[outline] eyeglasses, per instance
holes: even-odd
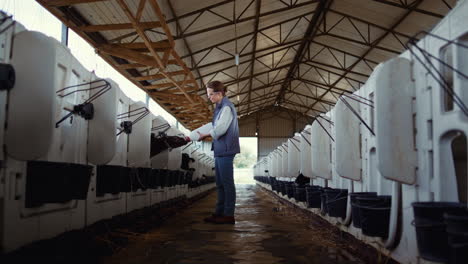
[[[206,96],[211,97],[214,95],[222,93],[220,92],[215,92],[211,93],[206,94],[208,95]]]

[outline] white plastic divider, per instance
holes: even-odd
[[[306,125],[305,129],[300,133],[302,138],[301,145],[301,173],[306,177],[311,178],[315,178],[315,177],[312,172],[312,160],[311,151],[312,153],[311,144],[311,125]]]
[[[194,146],[195,147],[193,143],[191,144],[189,143],[190,145],[183,146],[181,149],[182,154],[180,155],[188,155],[189,158],[188,165],[189,170],[185,170],[183,171],[188,171],[194,167],[194,164],[195,162],[191,160],[193,155],[190,153],[194,150]],[[193,178],[193,175],[192,176]]]
[[[121,168],[127,166],[126,158],[127,156],[127,134],[122,133],[117,140],[117,134],[119,130],[117,128],[118,123],[117,118],[118,113],[128,112],[128,99],[123,93],[115,82],[109,79],[106,79],[112,87],[108,92],[94,101],[95,113],[94,119],[90,120],[88,130],[88,163],[94,166],[86,202],[86,225],[90,225],[100,220],[113,218],[111,217],[125,213],[126,209],[126,193],[120,192],[114,194],[106,193],[101,196],[97,196],[97,185],[98,177],[106,177],[98,173],[97,166],[106,165],[113,165],[112,168]],[[99,173],[104,173],[100,169]]]
[[[468,83],[468,58],[468,31],[466,27],[468,4],[466,1],[459,3],[450,16],[441,23],[434,29],[433,34],[446,40],[429,36],[426,37],[426,49],[433,57],[431,63],[437,66],[448,86],[445,90],[452,90],[453,96],[446,92],[443,87],[444,82],[435,70],[430,73],[438,77],[438,81],[428,75],[428,86],[432,87],[432,100],[433,122],[431,126],[433,130],[433,159],[434,165],[433,178],[431,189],[434,193],[434,201],[457,201],[464,202],[468,201],[467,172],[467,148],[468,126],[468,92],[466,88]],[[455,44],[449,44],[447,40],[452,40]],[[438,58],[443,64],[433,58]],[[452,69],[444,65],[451,65]]]
[[[182,153],[182,148],[180,147],[178,148],[168,149],[169,152],[168,169],[172,171],[181,171]],[[167,132],[168,137],[169,136],[174,136],[185,137],[185,135],[178,129],[174,127],[171,127]],[[171,198],[175,198],[179,195],[180,191],[180,186],[176,185],[169,188]]]
[[[303,140],[300,134],[295,132],[295,136],[292,138],[288,139],[287,143],[288,147],[288,174],[291,178],[295,179],[300,174],[301,164],[301,148],[300,150],[302,140]]]
[[[405,58],[397,57],[382,64],[382,65],[376,73],[375,82],[375,110],[376,132],[377,136],[376,140],[378,167],[379,171],[383,177],[400,182],[408,184],[414,184],[416,180],[417,157],[416,148],[414,137],[413,116],[413,111],[414,83],[411,76],[411,61]]]
[[[117,129],[115,132],[116,138],[116,145],[114,157],[112,159],[108,164],[110,165],[114,165],[127,167],[128,165],[127,159],[128,155],[128,134],[121,131],[121,123],[129,120],[126,118],[121,118],[124,114],[129,112],[130,108],[130,104],[131,100],[126,96],[120,88],[116,88],[116,93],[117,91],[116,110],[117,116],[115,120]]]
[[[288,144],[289,143],[285,142],[280,146],[282,149],[282,160],[281,158],[282,166],[282,175],[289,180],[291,176],[289,175],[288,170],[288,157],[289,153]]]
[[[15,87],[9,93],[9,116],[7,117],[8,129],[6,132],[6,150],[8,156],[17,160],[32,160],[43,158],[47,155],[53,140],[56,119],[59,117],[56,113],[60,106],[60,100],[56,99],[56,91],[65,83],[55,83],[56,79],[60,81],[59,75],[63,81],[66,79],[66,69],[67,65],[61,65],[57,52],[57,44],[50,38],[38,32],[24,31],[16,34],[12,57],[12,64],[15,69],[16,75],[16,80]],[[31,49],[31,43],[35,43],[35,49]],[[34,136],[31,136],[31,128],[34,128]],[[43,66],[38,65],[39,60]],[[30,88],[35,86],[35,90]],[[63,63],[68,64],[68,61]]]
[[[260,175],[265,176],[269,176],[268,169],[269,164],[268,157],[264,157],[262,162],[262,166],[260,171]]]
[[[264,160],[263,169],[263,175],[269,177],[267,176],[271,176],[271,171],[269,170],[270,168],[270,157],[268,156],[266,156],[262,159]]]
[[[182,146],[178,148],[170,149],[169,152],[168,169],[171,170],[181,170],[182,149]],[[185,137],[185,135],[178,129],[174,127],[171,127],[167,132],[168,137],[169,136],[174,136]]]
[[[334,126],[333,126],[335,138],[335,168],[338,175],[358,182],[361,178],[361,155],[360,122],[357,116],[352,112],[354,111],[360,115],[360,106],[358,102],[346,96],[342,96],[337,102],[334,108]]]
[[[317,118],[311,125],[311,132],[312,136],[311,139],[312,172],[313,176],[328,180],[332,180],[331,167],[331,141],[330,137],[327,132],[331,134],[331,126],[329,122]],[[324,118],[329,118],[325,116]]]
[[[192,168],[193,168],[194,163],[191,159],[192,159],[191,151],[192,152],[196,146],[195,146],[194,142],[189,142],[188,144],[182,147],[181,148],[181,155],[186,154],[189,156],[190,160],[188,162],[188,166],[189,170],[182,170],[186,173]],[[190,191],[190,188],[188,188],[188,184],[185,184],[181,187],[182,191],[182,195],[188,195],[188,191]],[[187,180],[190,184],[191,178]],[[193,178],[193,173],[192,176]]]
[[[259,161],[256,166],[256,170],[254,176],[263,176],[266,174],[263,172],[262,174],[262,169],[264,170],[264,165],[263,160],[265,159],[263,159]]]
[[[284,180],[285,174],[284,176],[283,167],[283,163],[282,161],[283,157],[282,157],[284,152],[285,153],[282,147],[280,146],[279,145],[275,151],[276,153],[276,164],[277,176],[280,180]]]
[[[95,165],[103,165],[109,163],[115,155],[116,149],[116,141],[117,121],[116,123],[117,110],[116,106],[117,102],[117,95],[119,88],[117,84],[109,78],[104,80],[109,83],[111,88],[104,94],[93,101],[94,111],[93,119],[89,120],[88,133],[88,142],[87,152],[88,162]],[[100,88],[95,90],[91,90],[90,97],[100,92]],[[93,85],[95,86],[102,85],[102,81]],[[94,80],[99,80],[96,76],[92,76]]]
[[[169,150],[165,150],[150,158],[152,159],[151,160],[151,167],[154,169],[166,169],[168,165],[169,159]],[[169,129],[169,124],[163,117],[158,115],[158,116],[154,117],[152,121],[152,128],[155,129],[151,132],[157,137],[159,132],[163,132]]]
[[[52,162],[65,162],[77,164],[86,164],[87,121],[80,117],[73,116],[62,123],[56,128],[54,124],[69,112],[64,109],[84,102],[90,94],[86,92],[74,93],[61,99],[56,93],[61,89],[79,84],[90,83],[91,75],[71,54],[69,50],[57,41],[38,32],[23,31],[15,35],[11,61],[16,73],[16,86],[9,92],[8,101],[9,109],[7,118],[8,126],[5,132],[5,139],[7,153],[5,174],[5,191],[0,213],[0,222],[1,246],[3,251],[7,252],[34,241],[50,238],[69,230],[80,229],[85,226],[85,200],[73,200],[61,203],[43,203],[39,206],[26,206],[26,179],[28,175],[27,166],[29,161],[38,160]],[[75,92],[76,88],[67,89],[67,92]],[[34,43],[33,49],[30,43]]]
[[[133,122],[138,121],[132,125],[132,131],[129,135],[128,144],[128,167],[139,167],[150,168],[150,144],[151,118],[150,118],[149,112],[142,119],[138,120],[143,114],[134,115],[128,119]],[[130,105],[130,111],[135,111],[141,113],[148,110],[144,102],[139,101]]]
[[[362,155],[363,181],[362,191],[372,191],[376,192],[380,195],[390,195],[392,192],[392,182],[381,176],[378,168],[377,149],[377,137],[373,135],[369,129],[362,125],[361,130],[362,149],[361,151]],[[364,86],[359,91],[359,95],[374,102],[375,106],[376,87],[378,84],[377,76],[383,64],[378,64]],[[375,108],[362,104],[361,106],[361,110],[364,120],[375,133],[376,123],[376,115]],[[358,188],[354,191],[360,191]]]
[[[268,154],[269,158],[270,162],[269,161],[269,166],[268,171],[269,169],[269,175],[273,177],[277,178],[276,167],[276,159],[275,155],[273,151],[272,151]]]
[[[139,101],[130,104],[130,115],[129,119],[132,123],[132,131],[129,135],[128,140],[128,166],[132,169],[132,173],[136,173],[136,178],[137,182],[132,182],[132,190],[134,184],[139,185],[145,185],[142,181],[145,177],[142,172],[142,170],[148,171],[151,168],[150,163],[150,153],[151,131],[151,118],[144,102]],[[139,209],[149,206],[151,202],[150,197],[151,190],[147,186],[143,186],[135,191],[127,192],[127,213]]]
[[[260,160],[260,161],[256,163],[255,171],[254,172],[254,176],[263,176],[262,172],[261,174],[262,164],[262,160]]]
[[[202,166],[200,161],[200,157],[201,153],[200,151],[196,149],[197,150],[192,151],[191,155],[192,157],[195,161],[193,165],[194,171],[193,178],[192,178],[193,180],[200,179],[202,176],[202,171],[201,173]]]
[[[4,19],[4,25],[10,25],[11,23],[15,23],[15,25],[3,31],[0,35],[0,63],[8,64],[12,62],[10,56],[12,50],[13,40],[13,35],[25,30],[24,26],[10,18],[7,19],[8,15],[0,10],[0,19]],[[7,94],[8,94],[7,90],[0,90],[0,146],[4,146],[5,126],[6,116]],[[3,149],[0,152],[0,161],[3,161],[5,158]],[[0,197],[2,197],[3,189],[4,188],[0,188]],[[3,185],[0,183],[0,187]]]

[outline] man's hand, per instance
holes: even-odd
[[[207,137],[212,136],[209,134],[203,134],[198,131],[196,132],[199,134],[199,138],[198,141],[200,141]]]

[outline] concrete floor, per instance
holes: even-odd
[[[216,191],[168,219],[159,227],[143,235],[135,235],[128,245],[111,256],[104,258],[104,264],[130,263],[259,263],[366,263],[363,260],[352,256],[353,246],[341,239],[335,232],[306,218],[298,216],[296,211],[291,208],[280,203],[269,194],[256,185],[237,185],[236,225],[217,225],[203,222],[203,218],[212,213],[216,198]]]

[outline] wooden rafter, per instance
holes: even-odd
[[[97,53],[99,54],[116,69],[138,86],[149,93],[157,92],[167,94],[166,98],[160,94],[150,94],[151,98],[160,103],[165,109],[174,114],[177,112],[169,107],[168,99],[172,103],[184,104],[184,110],[192,114],[195,119],[208,122],[210,117],[210,111],[205,101],[199,96],[191,93],[199,89],[195,77],[174,49],[175,42],[164,16],[156,0],[139,0],[134,11],[125,0],[112,0],[123,12],[128,23],[106,24],[90,24],[73,5],[104,2],[106,0],[38,0],[42,5],[69,27],[74,30],[96,48]],[[138,38],[138,42],[112,42],[104,37],[100,32],[121,30],[133,30]],[[164,35],[161,41],[154,41],[149,36],[147,31],[156,28]],[[143,10],[151,10],[154,21],[141,21]],[[191,130],[196,127],[186,126]],[[181,122],[185,125],[189,124]]]
[[[270,0],[276,4],[270,9],[268,1],[248,0],[236,8],[233,0],[217,0],[210,4],[191,8],[181,8],[182,3],[165,0],[37,0],[53,14],[91,44],[99,55],[132,82],[149,94],[152,98],[190,129],[202,124],[211,116],[210,107],[205,98],[204,83],[216,79],[222,80],[231,92],[233,84],[239,86],[235,93],[229,92],[229,98],[234,98],[239,115],[278,108],[292,108],[309,115],[314,115],[333,106],[337,97],[344,93],[351,93],[360,88],[380,62],[403,51],[407,40],[413,35],[413,29],[421,29],[441,18],[452,8],[453,0],[435,1],[430,10],[424,5],[418,5],[422,0],[370,0],[369,11],[375,11],[379,8],[388,9],[387,17],[395,16],[396,25],[370,16],[355,15],[342,6],[342,1],[324,0]],[[407,31],[401,23],[413,20],[396,17],[406,12],[429,18],[419,28],[414,24]],[[243,27],[235,37],[212,37],[220,32],[231,30],[235,24]],[[97,10],[110,10],[112,16],[92,17],[92,24],[87,18],[94,14],[80,13],[92,9]],[[206,37],[211,40],[204,45],[197,45],[192,42]],[[240,65],[234,63],[234,53],[240,54]],[[212,59],[215,53],[224,55],[220,58]],[[236,52],[231,48],[236,42]],[[206,23],[213,17],[213,23]],[[158,4],[162,5],[164,14]]]
[[[79,4],[91,3],[96,2],[100,2],[107,1],[109,0],[43,0],[44,3],[51,7],[68,6]]]
[[[74,29],[81,31],[88,32],[110,31],[116,30],[120,30],[133,29],[133,25],[130,23],[124,23],[120,24],[111,24],[91,25],[75,27]],[[137,24],[143,29],[148,29],[161,27],[161,23],[158,21],[154,22],[142,22]]]

